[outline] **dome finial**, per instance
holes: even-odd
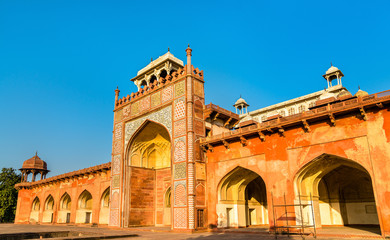
[[[360,85],[358,85],[358,89],[360,90]]]
[[[170,48],[168,46],[168,52],[170,52]]]
[[[331,66],[333,66],[332,63],[332,61],[330,62]]]

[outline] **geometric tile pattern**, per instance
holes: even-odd
[[[116,141],[115,141],[113,145],[114,145],[113,148],[113,154],[117,154],[121,153],[121,146],[122,148],[121,143],[121,142],[122,141],[118,140]]]
[[[123,108],[123,116],[126,117],[130,116],[130,106],[129,105]]]
[[[112,174],[115,175],[120,173],[120,163],[121,155],[115,155],[114,157],[113,155],[112,166]]]
[[[186,196],[186,184],[185,180],[183,181],[179,181],[175,182],[174,200],[174,205],[177,206],[185,206],[187,205]]]
[[[160,105],[161,101],[161,91],[158,91],[158,92],[152,95],[151,98],[151,106],[152,108],[157,106]]]
[[[176,98],[184,94],[185,92],[185,81],[181,81],[181,82],[175,84],[175,98]]]
[[[186,159],[186,148],[185,137],[180,137],[182,138],[175,139],[174,154],[174,161],[175,163],[183,161],[187,160]]]
[[[111,210],[110,213],[110,225],[113,226],[119,226],[119,210]]]
[[[138,114],[139,112],[139,107],[140,101],[138,101],[136,102],[131,104],[131,115],[133,116]]]
[[[175,106],[174,119],[177,120],[185,117],[186,106],[185,105],[185,99],[183,96],[182,98],[175,100]]]
[[[176,137],[181,136],[186,134],[186,123],[185,119],[177,121],[174,124],[174,137]]]
[[[137,119],[126,123],[125,126],[125,144],[127,145],[129,140],[142,123],[147,119],[161,124],[166,127],[171,136],[172,136],[172,106],[170,105],[160,110],[147,115],[141,117]]]
[[[119,123],[115,125],[115,133],[114,135],[115,139],[119,139],[122,138],[122,125],[123,124]]]
[[[173,85],[169,86],[162,90],[162,101],[163,103],[168,101],[172,99],[173,95],[173,86],[171,86]]]
[[[144,98],[140,101],[142,103],[140,103],[141,105],[141,112],[143,112],[149,109],[150,107],[150,96],[148,96]]]
[[[111,208],[119,208],[119,190],[113,190],[112,193],[111,204]]]
[[[116,176],[112,176],[112,188],[119,188],[120,186],[120,175],[114,175]]]
[[[115,122],[121,121],[123,118],[123,111],[122,110],[118,110],[115,114]]]
[[[117,210],[114,210],[110,211],[110,226],[120,227],[119,226],[119,218],[118,220],[119,216],[119,210],[115,209]]]
[[[194,229],[195,227],[195,220],[194,215],[195,217],[194,210],[194,196],[192,195],[193,196],[189,196],[188,205],[189,205],[188,209],[189,217],[189,227],[190,229]]]
[[[181,228],[186,229],[187,227],[187,209],[185,208],[175,208],[174,211],[174,228]]]
[[[183,179],[186,178],[186,162],[181,163],[175,164],[174,165],[174,178],[175,180],[179,179]]]

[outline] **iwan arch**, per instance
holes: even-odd
[[[248,104],[242,97],[235,102],[236,114],[213,104],[205,104],[204,87],[205,79],[202,71],[192,66],[191,59],[192,49],[186,48],[187,65],[169,52],[148,64],[131,80],[138,86],[138,92],[121,97],[119,89],[115,90],[113,141],[111,162],[86,169],[35,181],[35,175],[39,173],[44,176],[47,172],[46,164],[36,156],[23,163],[23,182],[15,186],[20,189],[15,223],[97,224],[123,228],[138,226],[169,226],[176,231],[192,231],[204,228],[246,227],[263,225],[272,230],[283,223],[283,209],[273,209],[274,205],[284,204],[293,205],[300,201],[313,207],[303,207],[302,212],[294,206],[288,206],[290,225],[315,224],[318,228],[347,225],[362,226],[366,225],[377,226],[383,236],[390,236],[390,168],[390,91],[370,94],[360,90],[354,96],[343,87],[341,79],[344,75],[338,68],[331,66],[323,76],[326,80],[326,89],[260,109],[247,112]],[[30,172],[34,175],[32,182],[28,181]]]

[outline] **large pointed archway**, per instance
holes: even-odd
[[[297,173],[295,180],[295,186],[296,196],[300,195],[301,199],[305,202],[309,201],[311,195],[313,200],[314,216],[316,227],[329,226],[352,226],[356,227],[363,226],[375,226],[379,229],[379,222],[371,177],[367,170],[359,164],[351,160],[337,156],[328,154],[323,154],[318,157],[307,164]],[[304,216],[312,216],[310,208],[305,208],[303,214],[303,218],[298,217],[299,222],[303,221],[310,224],[313,218]],[[297,217],[301,214],[297,212]]]
[[[135,133],[132,137],[126,150],[125,174],[124,181],[125,188],[124,199],[124,225],[125,227],[136,226],[156,226],[171,225],[170,208],[168,213],[166,205],[166,190],[171,186],[171,138],[169,133],[163,125],[150,121],[145,121]],[[167,219],[170,221],[168,224]]]
[[[264,180],[256,173],[250,170],[240,167],[236,167],[223,178],[220,183],[218,189],[218,202],[217,206],[218,222],[218,227],[243,227],[268,224],[268,213],[266,187]]]

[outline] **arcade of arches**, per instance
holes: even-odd
[[[29,182],[28,173],[48,171],[46,163],[36,155],[24,162],[22,169],[25,174],[22,182],[16,185],[19,191],[15,223],[57,223],[100,224],[120,228],[138,226],[169,226],[176,231],[191,231],[204,228],[247,227],[264,225],[272,231],[274,226],[285,224],[286,220],[292,225],[312,224],[313,218],[317,227],[354,225],[379,228],[383,236],[390,237],[390,135],[390,90],[369,95],[360,89],[354,96],[341,83],[342,71],[332,66],[324,76],[329,83],[337,78],[337,86],[329,84],[327,89],[315,92],[254,111],[242,111],[238,114],[213,104],[205,104],[204,73],[191,64],[192,50],[188,47],[186,51],[187,65],[168,52],[143,68],[132,80],[137,86],[138,92],[120,94],[119,88],[115,90],[113,125],[112,157],[107,163],[35,181]],[[284,211],[274,210],[273,205],[288,205],[288,216],[283,216]],[[241,110],[250,106],[241,97],[235,106]],[[302,201],[302,212],[295,206]]]

